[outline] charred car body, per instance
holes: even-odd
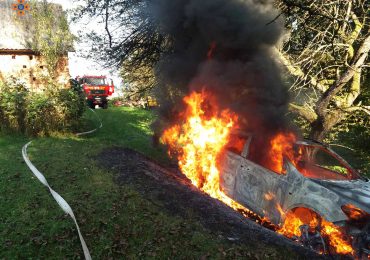
[[[298,160],[293,162],[288,158],[284,158],[284,174],[278,173],[264,167],[250,160],[250,148],[253,143],[253,135],[248,135],[244,137],[245,142],[242,151],[227,151],[221,166],[220,188],[229,197],[263,217],[267,217],[273,224],[280,226],[284,223],[286,214],[300,208],[307,209],[315,213],[321,218],[331,222],[340,227],[346,235],[353,237],[353,246],[358,256],[367,258],[370,254],[370,181],[362,177],[342,158],[332,150],[322,144],[311,141],[300,141],[295,143],[294,150],[299,153]]]

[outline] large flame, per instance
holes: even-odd
[[[183,122],[175,125],[164,131],[162,137],[162,141],[169,146],[169,150],[170,154],[177,154],[180,168],[182,172],[189,178],[194,185],[212,197],[220,200],[235,209],[248,211],[246,208],[229,198],[220,190],[219,183],[219,171],[218,162],[223,151],[226,145],[229,141],[231,131],[237,127],[237,122],[238,118],[235,114],[228,110],[220,111],[214,98],[211,94],[204,90],[201,92],[193,92],[188,96],[183,99],[186,105],[186,111],[180,116]]]
[[[182,172],[191,180],[192,184],[212,197],[218,199],[233,208],[242,212],[244,216],[255,218],[256,222],[269,223],[268,218],[261,218],[249,210],[225,195],[220,189],[219,181],[220,173],[218,162],[227,145],[230,141],[235,142],[234,147],[241,152],[242,147],[242,143],[237,140],[231,140],[230,133],[237,128],[238,119],[237,115],[228,110],[220,110],[213,95],[205,90],[201,92],[193,92],[188,96],[184,98],[186,109],[179,117],[179,123],[165,130],[162,136],[162,142],[168,145],[170,155],[177,155],[179,166]],[[293,133],[280,133],[271,139],[270,144],[268,165],[264,165],[279,174],[284,174],[283,167],[283,160],[284,156],[288,157],[294,165],[297,158],[293,151],[293,145],[297,139]],[[300,236],[299,226],[307,222],[311,228],[317,228],[319,221],[319,217],[313,213],[309,216],[309,220],[299,211],[290,212],[286,214],[278,203],[277,208],[281,214],[285,217],[285,222],[282,228],[278,232],[288,237],[296,236]],[[338,227],[331,223],[320,219],[322,227],[322,234],[328,237],[330,245],[335,248],[336,252],[340,254],[354,253],[351,247],[343,238],[342,240],[343,235]],[[275,199],[274,194],[269,193],[264,195],[266,200],[271,200]]]
[[[185,114],[186,121],[182,126],[176,125],[170,128],[164,132],[162,140],[172,148],[174,148],[179,155],[179,165],[181,170],[192,182],[196,186],[209,194],[213,197],[219,198],[219,171],[217,166],[217,162],[224,146],[227,144],[230,131],[236,123],[237,117],[227,110],[218,113],[218,109],[214,107],[210,107],[210,100],[204,101],[209,98],[204,90],[202,93],[193,92],[190,96],[183,99],[187,105],[187,110]],[[206,112],[204,108],[210,109]]]
[[[307,224],[311,230],[316,230],[320,231],[322,236],[327,239],[331,247],[335,250],[337,254],[353,254],[354,251],[350,243],[350,238],[346,239],[345,236],[339,227],[330,222],[323,219],[313,211],[306,208],[297,208],[287,213],[284,224],[277,232],[291,238],[294,236],[299,237],[301,236],[300,228],[303,224]]]
[[[285,133],[279,133],[270,141],[269,158],[269,165],[266,167],[280,174],[284,173],[283,168],[283,160],[284,156],[288,156],[289,158],[293,158],[293,145],[296,141],[296,136],[292,133],[283,134]]]
[[[340,228],[332,223],[327,221],[323,219],[322,222],[322,233],[323,235],[328,237],[329,242],[331,246],[335,249],[336,253],[341,254],[354,254],[354,251],[352,247],[350,242],[344,239],[345,237],[343,233]],[[348,238],[349,241],[352,238]]]

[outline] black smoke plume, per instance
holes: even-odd
[[[183,108],[182,97],[192,91],[204,88],[215,95],[221,107],[230,109],[238,114],[243,130],[266,135],[271,135],[279,131],[284,131],[287,127],[285,116],[287,111],[288,97],[287,89],[282,82],[279,69],[273,58],[272,48],[280,40],[283,30],[283,22],[275,18],[278,14],[270,1],[244,0],[153,0],[148,7],[149,12],[161,35],[165,36],[170,47],[168,52],[162,55],[156,69],[159,85],[156,90],[160,100],[159,118],[155,125],[158,136],[163,129],[178,119],[177,115]]]

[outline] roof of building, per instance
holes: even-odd
[[[27,49],[10,49],[0,48],[0,55],[14,54],[19,55],[37,55],[40,54],[34,51],[35,50]]]

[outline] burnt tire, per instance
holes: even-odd
[[[328,252],[327,242],[321,235],[321,227],[322,219],[320,215],[312,210],[307,208],[302,207],[298,207],[291,210],[286,216],[287,216],[285,220],[288,224],[291,221],[298,219],[303,224],[299,226],[299,233],[297,229],[294,235],[294,239],[304,246],[316,252],[321,253],[327,254]],[[286,223],[283,224],[286,225]]]

